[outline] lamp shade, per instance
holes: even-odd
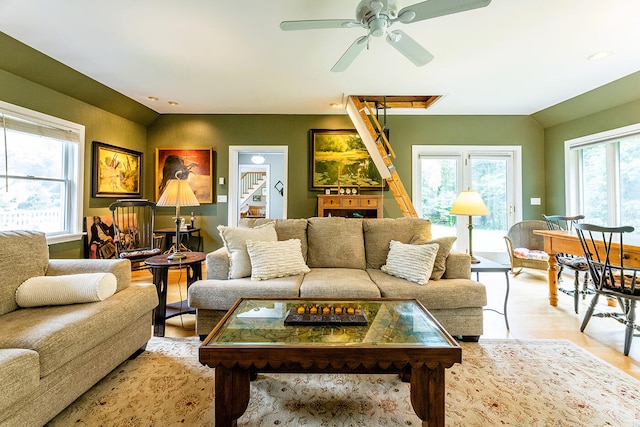
[[[465,190],[459,194],[450,211],[450,214],[455,215],[484,216],[491,215],[487,207],[484,203],[480,195],[476,191],[470,190]]]
[[[199,203],[187,180],[170,179],[163,193],[157,203],[157,206],[199,206]]]

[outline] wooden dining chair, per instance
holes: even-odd
[[[589,272],[595,287],[595,294],[584,317],[580,330],[582,333],[592,317],[612,318],[626,325],[624,348],[624,355],[628,356],[635,330],[640,331],[640,326],[636,324],[636,304],[640,297],[639,277],[640,267],[636,268],[624,265],[625,257],[623,238],[625,233],[632,233],[635,229],[629,226],[615,227],[604,227],[596,225],[580,223],[575,226],[589,268]],[[600,295],[616,298],[623,313],[610,312],[594,313]]]
[[[574,284],[573,289],[567,289],[559,286],[558,290],[573,297],[574,301],[574,310],[577,315],[579,312],[579,298],[581,294],[584,300],[588,294],[592,294],[595,292],[588,287],[589,279],[587,260],[583,257],[570,254],[558,253],[555,257],[558,270],[557,277],[558,281],[561,281],[562,270],[566,269],[574,272]],[[548,230],[553,230],[574,231],[575,225],[580,221],[584,219],[584,215],[569,216],[555,215],[543,215],[542,215],[547,224]],[[581,272],[584,276],[582,289],[580,289],[580,277]]]
[[[132,270],[138,270],[146,268],[144,261],[150,257],[161,254],[162,238],[154,233],[156,204],[147,200],[135,199],[131,200],[119,200],[108,206],[112,213],[113,223],[115,234],[114,239],[117,251],[116,257],[131,260]]]

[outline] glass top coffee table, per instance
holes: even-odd
[[[289,299],[239,299],[199,348],[199,359],[202,364],[215,368],[215,423],[217,427],[235,425],[236,421],[245,411],[250,398],[250,380],[260,372],[318,373],[364,373],[379,374],[396,373],[410,381],[412,406],[425,426],[444,426],[445,379],[444,370],[461,361],[462,349],[417,300],[400,299],[346,300],[293,298]]]

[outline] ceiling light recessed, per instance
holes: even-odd
[[[159,98],[154,96],[150,96],[147,98],[151,101],[158,101],[159,99]]]
[[[587,59],[590,61],[594,61],[598,60],[603,59],[611,55],[613,53],[610,51],[600,51],[590,55]]]
[[[328,105],[332,108],[338,109],[342,108],[342,103],[331,103]]]
[[[168,104],[173,106],[177,106],[178,104],[178,102],[174,101],[168,101]]]

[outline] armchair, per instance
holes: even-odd
[[[544,250],[544,243],[542,237],[534,234],[532,230],[542,230],[547,229],[547,225],[545,221],[539,220],[526,220],[513,225],[504,237],[510,259],[511,267],[511,271],[513,275],[519,274],[523,268],[530,268],[548,271],[548,255]]]

